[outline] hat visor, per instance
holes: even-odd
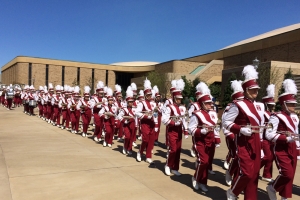
[[[176,98],[183,98],[183,96],[179,95],[181,96],[177,95],[173,97]]]
[[[253,86],[248,87],[248,89],[259,89],[261,88],[257,85],[253,85]]]
[[[267,102],[267,104],[273,105],[277,105],[273,102]]]
[[[295,103],[296,105],[297,101],[295,100],[288,100],[284,102],[287,103]]]

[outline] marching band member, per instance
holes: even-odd
[[[64,129],[69,130],[70,116],[70,112],[68,108],[68,104],[70,103],[71,99],[69,97],[69,87],[70,86],[66,85],[64,87],[64,96],[60,98],[60,100],[58,106],[61,110],[62,116],[61,129]]]
[[[127,107],[124,107],[119,110],[118,119],[119,121],[123,123],[123,132],[125,136],[124,142],[123,151],[122,151],[124,155],[129,154],[127,155],[132,155],[132,146],[134,139],[135,130],[136,122],[135,111],[133,108],[133,103],[134,101],[132,88],[130,85],[127,89],[126,93],[126,97]]]
[[[273,181],[272,180],[273,162],[274,158],[273,153],[274,144],[270,141],[268,141],[266,137],[266,133],[264,130],[262,139],[262,145],[263,155],[261,162],[261,168],[264,167],[262,178],[262,180],[269,182]],[[262,98],[262,102],[264,103],[265,109],[264,117],[265,121],[265,124],[268,124],[269,119],[275,107],[275,102],[274,98],[275,94],[275,86],[274,84],[270,84],[267,88],[267,96],[266,96]]]
[[[8,86],[5,93],[5,97],[4,97],[6,101],[7,109],[7,110],[11,110],[13,99],[15,94],[12,87],[12,84],[9,85],[11,86]]]
[[[40,119],[43,115],[43,104],[42,99],[44,94],[44,90],[43,86],[39,86],[39,92],[36,96],[36,100],[38,105],[39,112],[38,116]]]
[[[15,87],[15,92],[14,101],[15,107],[20,107],[21,103],[21,88],[19,87]]]
[[[30,92],[29,90],[28,97],[30,103],[30,101],[33,102],[37,103],[35,102],[36,98],[35,89],[33,85],[30,86]],[[34,105],[29,103],[29,107],[28,105],[29,109],[29,116],[35,115],[34,114],[34,109],[36,105],[36,104]]]
[[[60,127],[60,114],[59,103],[61,95],[61,89],[60,85],[56,85],[55,90],[56,88],[56,94],[52,95],[51,103],[53,107],[53,111],[52,124],[54,126]]]
[[[238,165],[238,160],[236,156],[235,136],[232,132],[228,130],[223,127],[222,129],[225,136],[225,139],[228,150],[228,153],[225,160],[224,165],[225,170],[226,168],[225,176],[225,180],[227,184],[227,185],[231,186],[233,174],[237,173]],[[242,87],[242,81],[234,80],[232,81],[231,82],[231,87],[233,91],[232,95],[231,96],[233,102],[241,100],[245,99],[244,98],[244,91]],[[222,121],[225,121],[227,112],[232,104],[233,103],[229,103],[224,110],[222,117]]]
[[[200,189],[205,192],[209,191],[206,187],[207,183],[207,176],[210,165],[210,156],[214,155],[215,147],[215,126],[218,120],[214,115],[210,113],[211,109],[212,101],[209,88],[205,83],[201,82],[197,85],[197,89],[201,94],[198,99],[201,109],[193,112],[188,128],[189,133],[193,136],[194,142],[194,148],[196,152],[198,162],[196,170],[194,175],[192,178],[192,184],[194,189],[198,190],[200,186]]]
[[[196,101],[197,102],[193,102],[189,108],[188,112],[189,118],[191,117],[193,112],[197,110],[200,110],[201,107],[199,103]],[[199,86],[199,83],[196,87],[196,91],[195,94],[197,101],[201,95],[201,92],[197,91],[200,89],[198,88],[201,84]],[[193,144],[190,150],[190,153],[192,157],[196,157],[194,146],[194,144]],[[194,141],[192,138],[192,142]]]
[[[71,133],[75,133],[76,134],[78,133],[80,117],[80,106],[79,102],[80,100],[79,90],[80,90],[79,86],[75,86],[74,89],[74,95],[71,99],[68,104],[68,109],[70,110],[71,128]]]
[[[83,126],[82,137],[86,137],[88,136],[87,132],[92,115],[90,100],[90,88],[89,86],[85,86],[84,89],[84,98],[79,101],[79,105],[81,109],[81,117]]]
[[[23,102],[24,111],[23,111],[26,115],[29,111],[28,104],[28,90],[29,86],[27,85],[25,85],[21,94],[22,104]]]
[[[5,107],[5,97],[6,89],[4,85],[1,89],[1,93],[0,100],[3,107]]]
[[[44,93],[42,97],[42,101],[41,99],[43,106],[43,120],[45,121],[47,118],[48,114],[47,114],[48,98],[48,93],[47,86],[44,86]]]
[[[155,107],[155,103],[151,101],[152,91],[151,83],[147,78],[144,82],[144,88],[145,100],[140,102],[137,107],[136,114],[136,115],[140,121],[141,126],[142,142],[139,150],[137,153],[137,161],[140,162],[141,160],[141,156],[146,148],[146,162],[150,163],[151,165],[152,161],[151,159],[152,157],[152,150],[154,145],[155,135],[154,130],[155,132],[155,126],[158,130],[157,123],[157,117],[153,116],[153,111]]]
[[[47,106],[47,119],[48,123],[53,123],[52,118],[53,113],[53,109],[51,101],[52,101],[53,95],[54,92],[52,83],[49,83],[49,87],[47,99],[48,99]]]
[[[259,87],[256,81],[258,74],[253,65],[248,65],[244,67],[243,72],[245,79],[242,84],[244,92],[244,100],[236,101],[234,102],[227,112],[226,118],[223,122],[223,127],[235,134],[237,153],[237,157],[239,161],[238,174],[234,178],[230,189],[227,190],[227,199],[236,199],[239,194],[244,190],[244,199],[249,200],[249,199],[253,200],[257,199],[257,193],[258,179],[260,167],[261,152],[260,135],[261,130],[260,126],[264,125],[264,120],[258,111],[264,111],[264,108],[256,105],[254,100],[257,96]]]
[[[133,100],[134,98],[132,109],[134,112],[135,114],[137,106],[137,105],[139,102],[139,100],[137,98],[137,87],[135,83],[133,83],[135,82],[131,83],[131,87],[133,92]],[[133,141],[132,146],[137,147],[136,140],[136,135],[139,125],[139,121],[135,115],[135,121],[136,121],[134,133],[133,137]]]
[[[104,105],[99,112],[99,116],[102,117],[104,117],[104,123],[105,135],[103,143],[104,148],[105,146],[112,147],[112,143],[114,134],[114,130],[116,123],[118,123],[117,119],[115,117],[117,113],[118,109],[117,108],[114,104],[113,99],[113,92],[111,88],[107,88],[107,101],[108,101],[107,105]]]
[[[162,110],[163,104],[161,102],[161,95],[160,95],[158,87],[156,85],[153,87],[154,93],[154,101],[156,105],[155,111],[156,110],[158,114],[158,129],[159,130],[155,131],[155,140],[154,144],[157,145],[158,145],[158,141],[160,130],[161,123],[162,117]]]
[[[96,93],[97,94],[93,96],[91,100],[91,107],[93,108],[93,112],[95,128],[93,138],[94,136],[94,141],[99,142],[101,141],[102,130],[103,126],[103,118],[100,118],[99,113],[99,112],[101,109],[103,103],[104,85],[105,84],[101,81],[98,81],[97,86]]]
[[[124,102],[122,100],[121,86],[117,84],[115,86],[115,100],[114,104],[117,108],[119,110],[124,107],[125,107]],[[118,136],[117,140],[120,141],[122,140],[123,136],[123,124],[121,121],[116,128],[115,131],[117,132]]]
[[[281,111],[271,115],[268,123],[270,127],[266,131],[265,135],[268,140],[274,143],[274,152],[276,164],[279,171],[279,175],[277,177],[274,182],[267,186],[267,190],[270,200],[277,200],[276,193],[277,191],[283,200],[293,197],[292,196],[293,181],[296,169],[297,163],[297,148],[299,148],[299,138],[298,127],[299,121],[298,117],[295,113],[295,107],[297,103],[295,96],[297,93],[297,87],[294,81],[290,79],[283,80],[283,87],[285,92],[278,97],[279,102],[281,106]]]
[[[181,176],[181,173],[177,171],[179,170],[180,159],[182,140],[182,134],[184,133],[186,139],[188,138],[187,125],[185,118],[186,108],[181,105],[182,96],[181,92],[184,88],[185,84],[183,80],[181,79],[176,81],[176,87],[173,93],[173,104],[168,104],[162,111],[162,122],[168,126],[167,132],[167,136],[169,143],[169,153],[165,167],[165,174],[169,176],[173,173],[177,176]]]
[[[137,106],[139,103],[140,102],[144,101],[145,99],[144,91],[142,90],[139,91],[139,96],[137,97],[138,101],[136,105],[136,109],[137,107]],[[142,139],[141,129],[140,120],[141,119],[137,118],[138,126],[137,128],[138,132],[138,137],[137,139],[141,141]]]

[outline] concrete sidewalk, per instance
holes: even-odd
[[[34,116],[29,116],[22,113],[23,108],[19,108],[9,111],[0,106],[0,199],[28,200],[79,199],[120,199],[124,198],[137,199],[212,199],[217,200],[226,199],[226,191],[228,187],[225,182],[224,177],[223,161],[228,151],[223,136],[221,147],[217,148],[213,167],[217,175],[209,175],[208,186],[209,191],[205,194],[192,189],[191,179],[194,172],[194,159],[188,154],[191,146],[191,138],[183,141],[183,148],[181,156],[181,170],[182,176],[165,176],[164,171],[166,151],[162,143],[155,147],[153,158],[157,167],[152,167],[143,161],[139,163],[135,160],[137,150],[135,149],[132,158],[121,154],[122,144],[115,140],[112,148],[106,147],[96,143],[91,139],[84,138],[53,126]],[[298,161],[293,191],[293,199],[300,199],[300,165]],[[259,180],[258,200],[268,199],[265,189],[268,183]],[[160,141],[164,142],[165,127],[162,125]],[[274,164],[274,179],[277,175],[278,171]],[[243,199],[242,194],[239,199]]]

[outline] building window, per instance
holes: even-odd
[[[107,87],[108,83],[108,70],[106,70],[106,84],[105,84]]]
[[[65,66],[62,66],[62,86],[64,86],[65,74]]]
[[[49,66],[50,65],[46,64],[46,68],[45,77],[45,84],[48,88],[48,84],[49,72]]]
[[[80,85],[80,67],[78,67],[77,70],[77,84]]]
[[[91,83],[92,85],[91,88],[92,86],[91,90],[93,94],[94,92],[94,69],[92,69],[92,83]]]
[[[32,81],[32,63],[29,63],[28,70],[28,85],[32,85],[33,84]]]

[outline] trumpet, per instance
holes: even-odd
[[[299,140],[300,142],[300,139],[299,134],[294,133],[289,131],[278,131],[275,133],[282,134],[283,134],[287,136],[288,137],[290,137],[294,139],[295,140]]]
[[[200,126],[198,126],[198,128],[213,129],[217,131],[220,131],[221,127],[221,123],[218,123],[212,126],[209,126],[205,124],[204,124]]]
[[[131,116],[123,116],[123,119],[129,120],[127,119],[133,119],[135,117]]]
[[[170,119],[171,119],[176,122],[177,122],[184,119],[187,121],[189,120],[188,114],[183,114],[185,115],[171,116],[170,115]]]
[[[105,102],[99,102],[94,105],[98,106],[96,105],[101,105]]]

